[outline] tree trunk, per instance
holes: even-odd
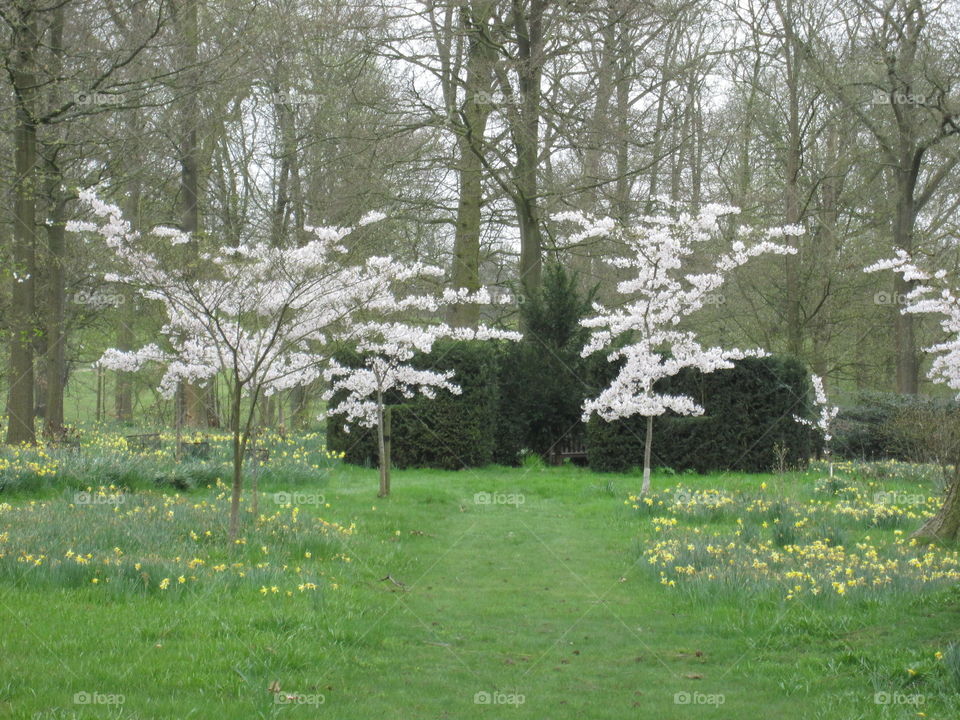
[[[491,106],[491,93],[493,74],[490,59],[489,39],[481,31],[487,26],[490,11],[485,11],[483,15],[464,18],[464,29],[469,35],[466,66],[465,99],[457,145],[459,160],[459,195],[455,230],[451,284],[454,289],[465,288],[472,293],[480,288],[480,246],[483,194],[483,165],[482,158],[484,137]],[[449,306],[448,321],[451,326],[476,328],[480,318],[480,305],[455,303]]]
[[[896,274],[894,280],[894,341],[896,357],[896,391],[902,394],[914,394],[918,393],[919,377],[919,366],[915,335],[915,319],[912,314],[900,312],[902,298],[914,288],[914,282],[904,280],[902,275]],[[916,216],[914,195],[917,177],[910,164],[908,169],[898,168],[896,184],[897,198],[894,232],[894,247],[912,253],[914,249],[914,231]],[[907,159],[903,158],[901,163],[908,163]]]
[[[135,304],[137,295],[131,288],[125,286],[120,290],[122,302],[118,312],[119,320],[117,330],[116,347],[121,350],[132,351],[135,340],[133,324],[137,315]],[[114,396],[114,413],[117,420],[123,423],[130,423],[133,419],[133,381],[132,374],[118,371],[115,375]],[[138,173],[133,173],[128,184],[125,216],[131,221],[131,229],[136,232],[140,231],[143,223],[142,212],[142,184]],[[127,130],[133,137],[142,137],[144,130],[143,117],[139,111],[133,110],[128,112],[129,122]],[[134,145],[130,159],[135,167],[142,165],[143,157],[139,146]]]
[[[629,138],[621,135],[613,135],[613,124],[611,120],[611,101],[617,80],[618,59],[617,32],[623,32],[615,12],[607,12],[606,20],[601,33],[600,55],[596,80],[596,97],[583,152],[582,181],[583,189],[580,194],[579,205],[582,211],[589,214],[604,214],[602,202],[603,188],[609,174],[603,172],[602,161],[604,155],[612,149],[617,152],[620,144],[629,144]],[[604,272],[602,251],[599,242],[592,247],[579,250],[571,259],[572,267],[589,286]]]
[[[8,313],[9,348],[8,394],[6,412],[8,420],[6,443],[11,444],[32,443],[36,441],[34,418],[34,381],[35,285],[37,151],[36,101],[37,87],[35,68],[37,48],[39,44],[37,21],[32,11],[22,7],[12,12],[12,44],[14,48],[11,74],[15,90],[16,105],[13,138],[15,179],[13,193],[12,283],[10,309]]]
[[[616,180],[613,204],[615,219],[623,226],[628,226],[632,222],[633,209],[631,201],[632,180],[629,173],[630,167],[631,126],[630,121],[630,97],[632,62],[626,60],[631,49],[628,40],[628,33],[621,31],[618,43],[620,49],[621,61],[617,63],[615,83],[615,109],[616,135],[617,139],[615,153]],[[662,134],[659,127],[655,131],[656,136],[654,143],[659,143]],[[659,153],[655,159],[659,163]],[[602,268],[602,260],[598,266]],[[658,113],[661,108],[658,103]],[[663,118],[659,116],[658,122]],[[656,148],[654,152],[660,153]]]
[[[66,249],[65,212],[66,199],[63,194],[64,178],[56,157],[60,144],[60,133],[55,130],[56,134],[53,142],[42,146],[44,169],[44,195],[48,205],[49,219],[47,225],[47,251],[45,261],[48,283],[45,313],[45,366],[44,435],[51,439],[62,438],[64,431],[64,386],[66,375],[65,353],[66,331],[64,324],[66,275],[65,270]],[[52,73],[61,73],[63,48],[64,7],[60,6],[54,12],[49,32],[49,46],[53,59],[49,68]],[[50,90],[50,105],[55,106],[59,100],[54,84]]]
[[[48,266],[49,294],[47,300],[46,327],[46,397],[44,419],[44,434],[51,439],[58,439],[64,434],[64,384],[66,372],[65,355],[66,334],[64,324],[65,294],[65,259],[66,239],[64,215],[64,201],[59,197],[54,200],[53,211],[47,228],[48,240]]]
[[[180,204],[181,230],[192,235],[199,231],[199,168],[200,146],[198,137],[200,84],[197,70],[199,59],[199,33],[198,0],[179,0],[177,11],[181,68],[187,79],[180,91],[180,117],[181,121],[179,155],[181,168],[180,187]],[[185,421],[190,426],[206,425],[207,413],[205,394],[201,387],[188,383],[184,387]],[[195,241],[191,246],[197,248]]]
[[[289,394],[290,414],[290,425],[292,430],[302,431],[308,427],[309,423],[310,392],[308,387],[298,385],[291,389]]]
[[[114,408],[116,419],[123,423],[130,423],[133,419],[133,383],[127,372],[116,373],[115,383]],[[117,340],[117,348],[126,351],[133,349],[134,338],[131,325],[134,315],[134,306],[135,295],[125,288],[122,294],[123,302],[120,309],[121,317],[118,329]]]
[[[96,393],[95,416],[95,422],[98,423],[102,422],[105,416],[104,405],[104,369],[99,364],[96,368]]]
[[[799,176],[802,149],[801,145],[798,88],[792,73],[788,73],[789,110],[787,146],[785,150],[784,169],[785,178],[784,191],[784,223],[792,225],[801,223]],[[802,357],[803,347],[802,293],[800,280],[802,256],[798,253],[784,256],[785,282],[785,303],[786,349],[788,354],[797,358]],[[791,246],[797,247],[800,239],[792,235],[787,238]]]
[[[389,495],[390,489],[390,459],[388,452],[390,437],[390,415],[389,408],[384,408],[382,393],[378,392],[377,399],[378,416],[377,422],[379,466],[380,482],[378,497],[385,497]]]
[[[648,416],[647,421],[645,442],[644,451],[644,460],[643,479],[641,491],[642,496],[648,494],[650,490],[651,480],[651,454],[653,435],[653,416]]]
[[[233,453],[233,473],[229,530],[229,539],[232,545],[238,536],[240,503],[242,488],[242,475],[244,446],[242,441],[241,424],[241,413],[242,389],[237,382],[232,390],[231,405],[231,426]]]
[[[942,506],[935,517],[931,518],[919,529],[912,536],[923,542],[951,543],[956,541],[960,535],[960,460],[955,465],[953,477],[946,490]]]
[[[526,295],[533,297],[540,289],[542,273],[542,236],[539,213],[539,184],[541,91],[544,57],[543,17],[547,0],[530,0],[528,13],[524,13],[518,9],[519,2],[514,3],[514,22],[518,47],[517,70],[520,95],[520,109],[517,127],[513,128],[516,155],[514,203],[518,217],[521,246],[519,269],[520,283]]]

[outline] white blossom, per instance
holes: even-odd
[[[815,396],[815,404],[819,411],[816,421],[794,415],[793,419],[801,424],[818,429],[823,437],[827,456],[830,454],[830,443],[832,439],[831,426],[839,411],[837,406],[830,405],[824,388],[822,378],[818,375],[812,373],[811,378]]]
[[[864,271],[870,273],[887,270],[900,274],[905,281],[923,281],[905,295],[906,304],[901,308],[901,313],[929,314],[938,315],[940,327],[948,339],[925,348],[927,352],[935,355],[928,376],[932,381],[945,384],[960,396],[960,292],[957,288],[956,277],[952,282],[949,274],[943,269],[928,269],[917,264],[906,251],[898,248],[894,258],[882,260],[867,267]]]
[[[657,382],[675,375],[685,368],[696,368],[705,373],[733,367],[733,361],[749,356],[760,357],[764,351],[702,347],[694,332],[682,328],[683,320],[714,300],[728,273],[760,254],[793,254],[797,249],[770,241],[779,233],[769,231],[748,244],[756,232],[741,228],[735,232],[736,239],[708,272],[691,273],[684,270],[697,245],[717,237],[722,219],[738,214],[735,208],[709,204],[696,216],[645,216],[633,227],[609,231],[630,252],[610,262],[630,274],[616,286],[625,301],[610,309],[595,303],[595,315],[581,322],[592,331],[582,353],[584,357],[602,351],[608,361],[620,364],[615,378],[597,397],[587,399],[583,407],[584,422],[595,414],[606,422],[638,415],[651,418],[670,412],[682,415],[700,415],[705,410],[689,396],[666,394],[655,389]],[[578,223],[584,229],[577,239],[611,226],[576,213],[566,213],[561,219]],[[642,493],[649,489],[650,467],[645,465]],[[779,235],[797,234],[797,227],[782,228]]]
[[[714,237],[719,228],[719,219],[737,214],[736,208],[710,204],[695,217],[683,215],[676,219],[665,216],[644,217],[635,227],[616,230],[616,238],[631,250],[628,256],[614,259],[611,263],[632,273],[617,285],[617,291],[627,299],[623,304],[610,309],[595,305],[596,315],[582,322],[593,331],[581,354],[605,352],[608,360],[622,363],[617,376],[599,396],[588,400],[584,406],[584,420],[595,414],[607,421],[636,415],[657,416],[669,411],[685,415],[701,414],[704,410],[689,397],[660,394],[653,388],[658,381],[677,374],[684,367],[695,367],[706,373],[732,367],[733,360],[765,354],[761,351],[702,347],[692,331],[677,329],[683,319],[702,308],[722,286],[728,273],[759,254],[793,254],[796,249],[764,239],[749,245],[743,240],[756,233],[749,230],[738,232],[728,251],[718,258],[712,271],[693,275],[683,271],[686,259],[692,256],[695,246]],[[597,223],[577,213],[566,213],[562,219],[578,222],[582,227],[595,228]],[[779,234],[795,234],[798,228],[789,227]],[[768,231],[763,238],[777,236]]]

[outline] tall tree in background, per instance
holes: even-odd
[[[508,13],[500,26],[504,36],[501,42],[508,55],[508,62],[497,66],[497,76],[503,96],[515,100],[506,105],[506,119],[511,140],[513,160],[508,179],[502,183],[515,207],[520,237],[519,284],[530,296],[538,291],[541,283],[543,246],[540,187],[542,153],[540,128],[543,112],[542,84],[548,53],[548,26],[552,18],[548,0],[512,0]]]
[[[462,104],[458,100],[459,83],[454,82],[455,67],[451,60],[447,61],[451,69],[449,82],[444,85],[445,100],[451,109],[451,119],[457,135],[458,193],[451,278],[451,286],[475,292],[481,287],[480,270],[482,212],[484,197],[484,170],[485,136],[491,109],[496,48],[489,34],[497,3],[492,0],[472,0],[459,3],[458,16],[461,30],[465,36],[465,62]],[[473,304],[452,304],[449,309],[449,323],[456,327],[477,327],[480,319],[480,306]]]
[[[838,57],[825,42],[809,45],[804,55],[828,87],[874,139],[888,175],[891,211],[891,246],[911,254],[919,249],[918,226],[922,213],[941,190],[960,160],[960,111],[952,95],[960,78],[960,59],[948,7],[921,0],[890,0],[882,5],[865,0],[857,0],[847,7],[846,28],[850,46],[847,57]],[[915,317],[909,313],[895,313],[893,321],[897,392],[914,394],[918,391],[919,365]],[[894,277],[894,297],[907,296],[915,284],[901,274]]]
[[[8,422],[6,440],[8,444],[32,443],[36,441],[34,417],[34,336],[37,330],[34,293],[36,268],[36,199],[39,180],[37,146],[37,130],[41,115],[39,65],[42,40],[39,12],[29,0],[21,0],[5,8],[2,18],[8,25],[10,36],[10,47],[4,58],[15,99],[15,127],[13,133],[15,160],[15,176],[13,189],[12,290],[8,324],[9,338],[8,394],[6,410]]]
[[[175,25],[178,37],[179,70],[182,78],[182,84],[178,89],[179,138],[177,152],[180,169],[180,230],[195,237],[191,245],[197,249],[199,240],[195,236],[200,231],[200,140],[198,136],[200,121],[200,104],[199,45],[200,41],[199,8],[200,0],[176,0],[173,4]],[[184,383],[180,389],[181,407],[184,422],[192,426],[205,425],[207,421],[207,391],[191,383]]]
[[[68,127],[84,117],[107,111],[107,106],[88,99],[119,89],[117,75],[149,47],[163,26],[164,16],[160,10],[141,26],[127,33],[114,25],[115,16],[105,15],[96,3],[71,0],[43,7],[25,0],[4,4],[0,10],[0,27],[7,41],[3,60],[13,97],[14,121],[11,132],[14,155],[14,180],[12,184],[11,307],[6,319],[10,340],[7,380],[7,443],[33,443],[36,437],[34,420],[38,377],[43,381],[45,406],[52,407],[50,433],[59,434],[62,424],[64,361],[64,273],[65,241],[61,230],[67,197],[63,168],[70,159],[64,136]],[[37,215],[40,202],[47,214],[47,246],[40,248]],[[42,304],[38,304],[36,279],[42,276],[49,291]],[[46,371],[39,376],[34,370],[37,350],[46,355]],[[116,32],[113,43],[98,43],[104,30]],[[124,90],[133,90],[137,83],[122,84]],[[67,47],[67,42],[84,43],[84,47]]]

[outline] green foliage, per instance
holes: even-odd
[[[525,332],[523,341],[504,346],[500,360],[500,412],[498,420],[496,462],[507,465],[518,465],[522,449],[547,457],[557,442],[570,435],[582,432],[580,417],[582,405],[588,391],[586,370],[580,351],[586,341],[587,331],[579,323],[591,308],[594,292],[580,292],[578,274],[567,272],[560,263],[546,266],[541,290],[521,305],[521,315]]]
[[[422,397],[407,399],[394,395],[387,398],[392,414],[392,465],[398,468],[421,467],[452,469],[482,466],[493,462],[498,401],[497,366],[497,347],[489,342],[447,340],[436,343],[431,353],[414,357],[413,364],[419,368],[455,372],[454,381],[463,391],[459,396],[440,390],[433,399]],[[355,464],[373,466],[377,463],[376,428],[355,427],[346,432],[340,417],[334,415],[328,422],[328,442],[331,450],[345,453],[345,461]],[[359,362],[355,354],[341,353],[340,362]]]
[[[834,425],[833,450],[839,457],[869,461],[891,459],[912,462],[934,462],[944,464],[955,461],[950,452],[957,447],[958,423],[958,404],[954,401],[922,396],[901,395],[894,393],[867,392],[859,394],[853,404],[841,408]]]
[[[774,357],[741,359],[733,369],[706,374],[689,368],[658,387],[659,391],[690,395],[705,408],[705,415],[697,417],[664,416],[655,418],[652,457],[653,466],[667,466],[679,471],[692,469],[702,473],[714,470],[730,470],[748,472],[768,471],[777,462],[776,445],[785,448],[785,462],[788,467],[801,466],[810,456],[813,438],[808,429],[793,420],[793,415],[809,416],[809,381],[806,371],[797,360]],[[594,418],[588,423],[587,443],[591,468],[603,471],[624,471],[643,464],[646,418],[635,417],[610,423]],[[615,369],[606,362],[595,367],[601,383],[605,383]]]

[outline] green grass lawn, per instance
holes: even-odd
[[[815,491],[815,476],[654,476],[654,508],[627,499],[640,485],[637,477],[535,467],[456,472],[396,471],[391,499],[377,500],[375,471],[340,467],[288,488],[281,476],[265,480],[257,527],[249,519],[242,544],[228,546],[219,489],[202,487],[177,496],[171,491],[132,491],[121,501],[78,504],[73,489],[0,497],[0,587],[0,718],[336,718],[342,720],[509,718],[870,718],[960,718],[960,661],[949,647],[960,639],[960,595],[952,582],[897,577],[882,587],[835,592],[828,581],[786,600],[790,585],[727,569],[740,555],[683,558],[698,567],[695,578],[651,561],[648,552],[659,541],[686,547],[689,538],[776,538],[777,526],[808,511],[784,501],[823,503],[791,535],[790,542],[810,542],[826,529],[838,529],[852,554],[862,542],[922,555],[894,542],[910,529],[910,517],[846,513],[844,483]],[[930,489],[904,482],[872,485],[860,478],[864,493],[878,489],[925,495]],[[697,489],[719,489],[737,501],[697,503]],[[759,496],[771,501],[751,516],[744,508]],[[690,506],[673,507],[680,481]],[[677,518],[672,527],[655,518]]]

